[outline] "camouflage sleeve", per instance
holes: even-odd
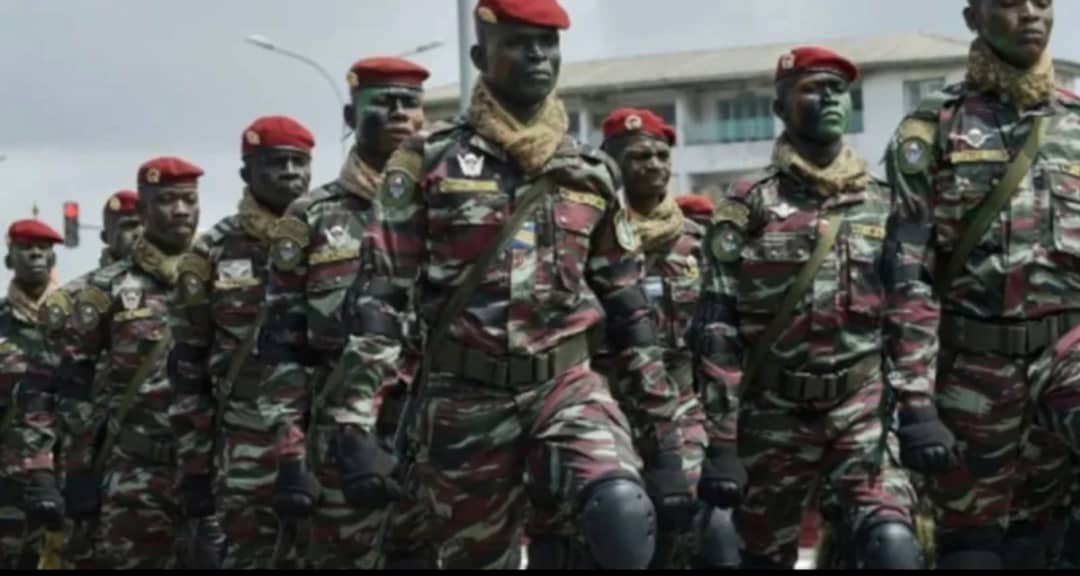
[[[364,240],[364,265],[350,294],[347,309],[347,326],[351,334],[342,359],[346,376],[344,392],[330,409],[335,421],[358,428],[368,435],[374,430],[373,399],[380,386],[396,377],[405,346],[404,327],[415,324],[411,306],[414,286],[418,285],[421,264],[425,259],[426,211],[421,179],[424,143],[418,139],[409,142],[397,151],[387,164],[376,216]]]
[[[307,316],[308,252],[311,245],[311,228],[306,219],[306,199],[301,199],[290,208],[285,217],[276,222],[270,233],[270,266],[267,290],[267,316],[259,336],[258,357],[270,369],[264,392],[260,397],[260,410],[272,424],[277,440],[276,450],[280,458],[290,460],[303,460],[306,455],[304,426],[309,404],[309,378],[320,360],[309,346]]]
[[[57,417],[68,437],[63,446],[64,470],[67,474],[78,472],[89,472],[92,468],[98,432],[105,419],[105,400],[96,390],[99,368],[103,365],[102,358],[109,345],[109,328],[112,303],[107,290],[91,282],[73,291],[62,290],[54,295],[51,306],[61,306],[64,311],[64,319],[56,321],[62,328],[50,332],[50,343],[53,353],[58,355],[59,362],[53,376],[54,386],[57,392]]]
[[[215,401],[213,380],[209,368],[210,357],[214,334],[210,313],[209,295],[212,271],[211,254],[206,239],[202,238],[195,243],[191,251],[182,258],[178,268],[179,280],[170,313],[169,322],[175,341],[168,363],[168,374],[174,397],[169,409],[170,423],[177,441],[180,472],[182,477],[204,476],[211,473],[212,455],[215,440],[212,428],[215,410],[222,409]]]
[[[739,319],[737,311],[737,279],[740,255],[748,228],[750,209],[742,200],[728,199],[718,204],[714,222],[707,235],[705,249],[708,261],[703,281],[703,293],[699,313],[699,328],[696,365],[698,370],[702,399],[707,415],[707,430],[711,444],[735,443],[737,439],[737,415],[740,401],[739,388],[745,351],[739,330]]]
[[[936,146],[937,123],[930,117],[916,115],[904,121],[889,146],[886,156],[886,164],[893,197],[885,247],[883,278],[886,286],[887,310],[884,322],[885,364],[889,382],[896,389],[901,410],[929,407],[932,402],[938,347],[939,304],[933,288],[936,267],[932,213],[933,181],[931,174],[937,161]]]
[[[9,450],[18,458],[13,462],[5,462],[5,468],[9,463],[12,468],[3,471],[9,475],[19,475],[38,470],[55,471],[54,452],[59,436],[59,426],[56,416],[56,394],[55,383],[50,376],[58,366],[58,356],[52,353],[43,341],[35,339],[35,347],[24,351],[27,365],[25,375],[17,384],[13,407],[17,411],[13,414],[12,427],[14,432],[7,437],[17,443]]]

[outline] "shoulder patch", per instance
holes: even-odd
[[[630,220],[629,215],[625,209],[619,209],[615,216],[614,220],[616,239],[620,247],[629,252],[633,253],[639,251],[641,247],[641,242]]]
[[[89,286],[79,292],[75,299],[74,314],[76,328],[82,332],[88,332],[97,328],[102,317],[110,310],[112,303],[111,296],[96,286]]]
[[[722,200],[717,204],[714,216],[714,222],[718,224],[724,222],[728,222],[741,229],[745,229],[749,222],[750,209],[745,204],[730,200]]]
[[[308,225],[297,218],[290,216],[277,220],[271,228],[269,236],[271,245],[270,258],[272,265],[279,270],[289,272],[296,269],[303,260],[303,254],[310,242],[310,229]],[[206,272],[209,280],[210,272]]]
[[[936,136],[937,125],[930,121],[918,118],[909,118],[900,125],[897,135],[897,164],[901,172],[908,174],[913,174],[925,171],[929,165],[932,157],[932,149]]]
[[[740,226],[729,220],[722,220],[711,226],[705,241],[706,248],[710,256],[717,262],[727,264],[739,261],[744,240],[744,226]]]
[[[412,149],[400,148],[389,160],[385,169],[386,174],[379,195],[379,200],[382,205],[389,207],[398,207],[406,205],[413,200],[414,194],[421,177],[424,159],[422,154]]]
[[[70,295],[65,290],[57,290],[48,297],[41,309],[39,321],[48,331],[58,331],[63,329],[66,325],[74,310],[74,303]]]
[[[178,287],[180,303],[184,305],[191,305],[207,301],[207,288],[212,272],[211,265],[208,259],[200,253],[189,252],[182,257],[177,269],[179,282]]]

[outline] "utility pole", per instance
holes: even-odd
[[[471,60],[470,51],[476,40],[476,35],[474,21],[474,11],[476,0],[458,0],[459,61],[460,71],[460,92],[459,110],[462,115],[466,114],[471,100],[476,73]]]

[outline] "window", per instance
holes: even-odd
[[[863,92],[861,88],[854,88],[851,90],[852,112],[847,131],[848,134],[859,134],[864,132],[864,115]]]
[[[772,97],[750,94],[744,94],[732,99],[722,100],[718,103],[718,128],[717,141],[723,143],[771,140],[775,137],[775,126],[772,109]]]
[[[924,99],[934,92],[942,89],[945,85],[945,78],[940,77],[936,78],[923,79],[904,82],[904,102],[906,114],[913,112]]]

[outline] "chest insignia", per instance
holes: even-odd
[[[466,154],[456,156],[462,173],[465,177],[472,178],[480,177],[483,173],[485,161],[484,157],[470,152]]]

